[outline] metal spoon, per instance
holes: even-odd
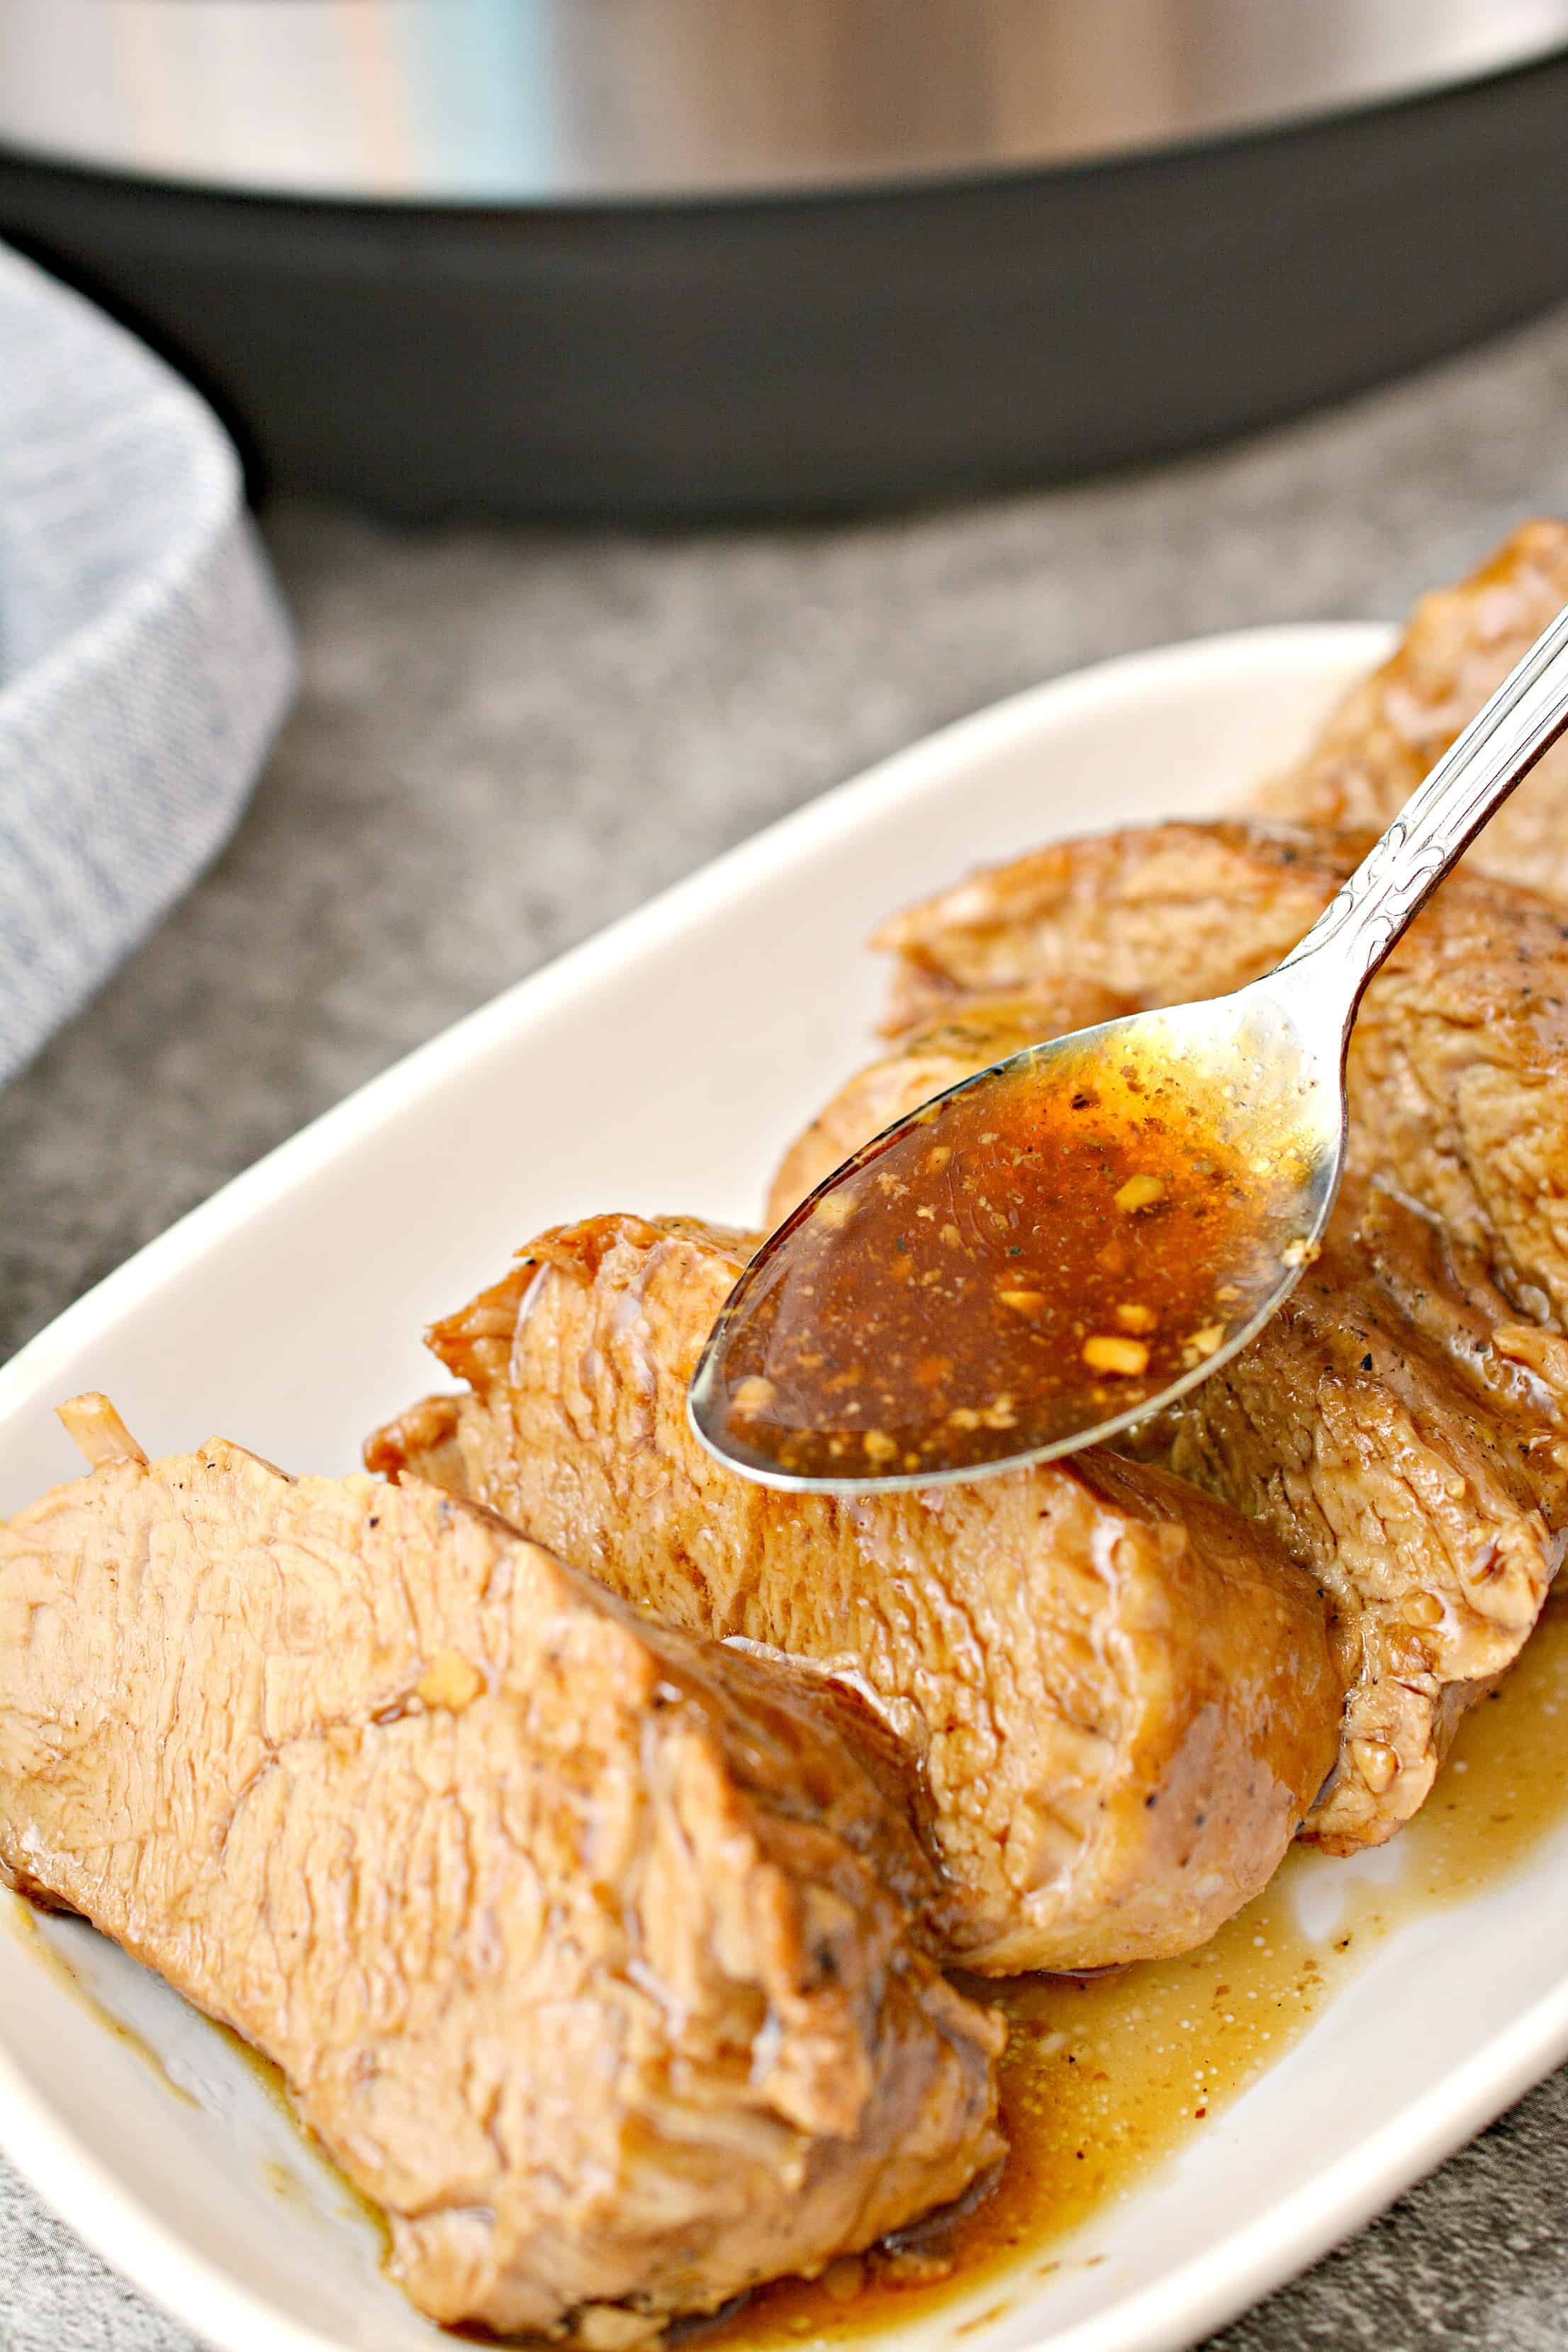
[[[1273,972],[1228,996],[1125,1018],[1026,1049],[962,1083],[889,1129],[832,1173],[757,1251],[718,1319],[692,1381],[689,1411],[699,1436],[721,1461],[767,1486],[857,1492],[932,1486],[1068,1454],[1142,1421],[1227,1362],[1277,1311],[1318,1249],[1345,1164],[1345,1046],[1364,986],[1489,817],[1568,724],[1568,607],[1563,610],[1441,759],[1300,945]]]

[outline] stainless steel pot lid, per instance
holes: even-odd
[[[1121,155],[1338,112],[1484,78],[1568,46],[1568,0],[5,0],[0,9],[0,144],[45,159],[207,187],[301,196],[470,205],[550,204],[820,189],[985,173]]]

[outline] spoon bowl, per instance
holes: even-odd
[[[691,1386],[693,1424],[711,1449],[763,1484],[796,1491],[827,1483],[844,1493],[927,1486],[1060,1455],[1122,1432],[1220,1368],[1271,1318],[1316,1253],[1340,1184],[1345,1137],[1339,1024],[1315,1016],[1309,990],[1282,971],[1225,999],[1133,1015],[1026,1048],[939,1096],[863,1146],[795,1211],[752,1261],[716,1325]]]

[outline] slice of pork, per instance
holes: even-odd
[[[708,2310],[760,2280],[823,2264],[958,2194],[995,2161],[995,2021],[948,1986],[919,1945],[934,1880],[881,1760],[868,1771],[801,1676],[651,1625],[497,1519],[422,1483],[289,1477],[226,1442],[149,1464],[99,1406],[79,1418],[100,1465],[0,1527],[0,1864],[15,1885],[82,1915],[281,2066],[302,2119],[391,2224],[394,2273],[423,2312],[504,2332],[576,2326],[590,2345],[622,2344],[672,2313]]]
[[[1271,969],[1300,940],[1348,871],[1345,844],[1316,829],[1260,825],[1240,819],[1212,824],[1173,822],[1054,844],[969,876],[881,924],[871,943],[893,958],[893,982],[884,1027],[893,1037],[972,1008],[975,1000],[1028,996],[1055,1002],[1063,987],[1104,989],[1124,1010],[1225,992]]]

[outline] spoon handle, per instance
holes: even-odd
[[[1330,1003],[1342,1003],[1347,1032],[1364,987],[1436,887],[1440,883],[1504,799],[1568,725],[1568,610],[1564,607],[1443,755],[1279,971],[1282,975],[1311,960],[1315,996],[1320,982]]]

